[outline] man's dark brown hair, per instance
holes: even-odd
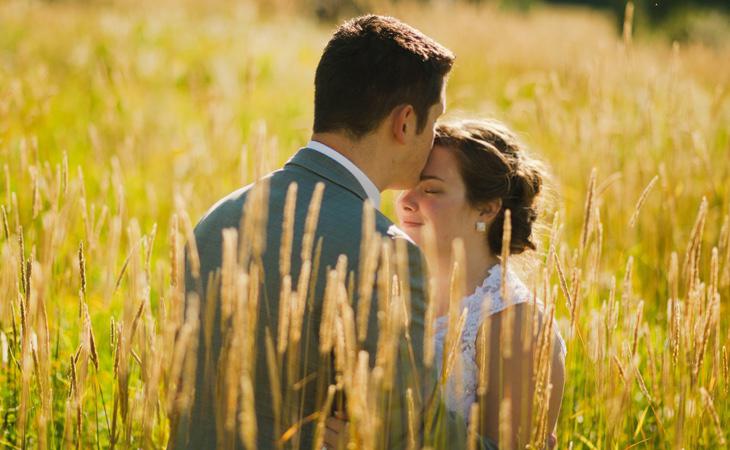
[[[348,20],[338,28],[324,50],[316,71],[315,82],[314,132],[345,131],[355,138],[359,138],[375,129],[397,105],[409,104],[413,106],[417,117],[417,132],[421,132],[425,126],[430,107],[439,101],[445,78],[453,65],[454,57],[453,53],[419,31],[391,17],[368,15]]]

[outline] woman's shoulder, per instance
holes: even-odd
[[[536,320],[540,325],[546,321],[548,312],[544,304],[536,294],[528,288],[516,272],[508,268],[503,272],[501,265],[497,264],[491,268],[484,282],[475,292],[469,301],[473,304],[479,303],[480,322],[487,320],[494,322],[499,322],[507,311],[512,312],[510,320],[514,321],[516,319],[521,322]],[[565,355],[566,346],[555,320],[553,318],[553,328],[560,348]],[[503,296],[502,281],[503,275],[505,284]]]
[[[534,298],[529,290],[516,273],[509,269],[503,271],[502,267],[499,263],[490,268],[483,282],[472,294],[465,298],[464,306],[474,311],[478,310],[482,317],[488,316],[499,312],[512,305],[534,301],[541,304],[539,300]],[[503,272],[504,274],[504,293],[502,284]]]

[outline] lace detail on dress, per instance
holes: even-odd
[[[508,300],[504,300],[501,295],[501,267],[498,263],[490,269],[483,283],[473,293],[462,300],[461,310],[467,309],[465,322],[460,341],[460,355],[456,358],[454,366],[446,382],[444,396],[447,409],[462,415],[468,422],[471,405],[475,402],[477,385],[476,340],[480,325],[484,318],[497,313],[510,306],[532,301],[532,294],[515,273],[508,269],[506,277]],[[448,316],[441,316],[435,320],[435,356],[434,360],[439,374],[441,374],[445,340],[448,332]],[[564,355],[566,351],[565,343],[556,325],[554,329]],[[542,309],[543,305],[538,299],[538,306]]]

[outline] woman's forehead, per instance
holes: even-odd
[[[459,176],[458,171],[457,161],[451,149],[442,146],[436,145],[432,150],[426,165],[422,173],[421,178],[424,179],[432,178],[447,181]]]

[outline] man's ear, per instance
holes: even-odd
[[[502,208],[502,199],[498,198],[482,203],[479,208],[480,215],[480,219],[488,222],[493,220],[498,214]]]
[[[412,105],[406,104],[394,108],[392,115],[393,118],[392,123],[392,129],[393,135],[397,142],[405,145],[409,134],[415,131],[415,111]]]

